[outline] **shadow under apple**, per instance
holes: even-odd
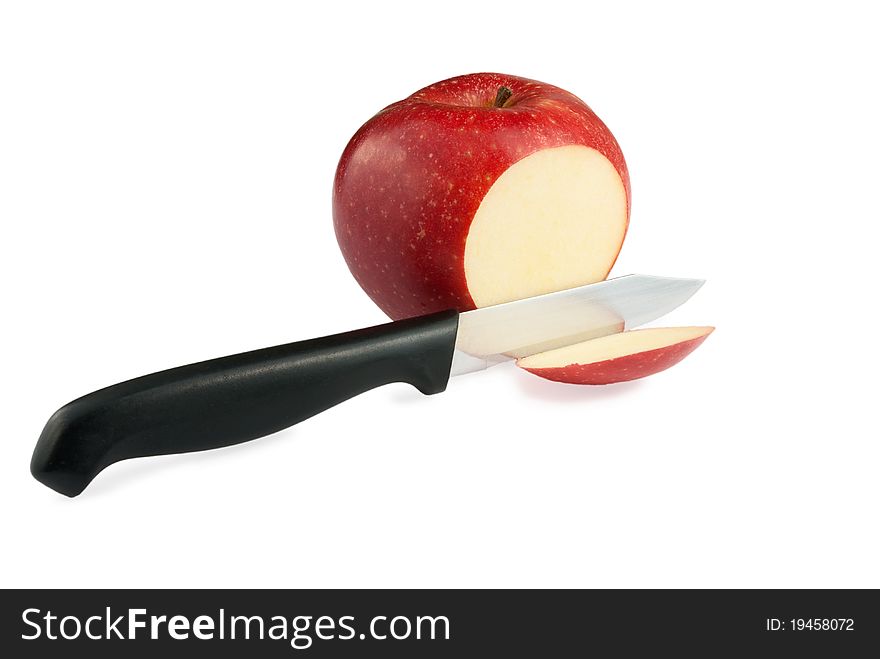
[[[548,402],[559,403],[598,401],[624,396],[643,385],[642,380],[636,380],[604,385],[588,385],[570,384],[550,381],[517,369],[516,384],[525,395]]]

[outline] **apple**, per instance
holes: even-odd
[[[575,384],[608,384],[638,379],[664,370],[678,363],[697,348],[715,328],[711,327],[678,327],[674,328],[652,328],[622,332],[517,359],[517,366],[531,373],[553,381]]]
[[[464,311],[604,280],[616,260],[628,227],[630,208],[630,182],[623,154],[614,136],[590,108],[573,94],[548,84],[509,75],[481,72],[435,83],[382,110],[359,129],[345,148],[336,171],[333,193],[333,214],[336,236],[349,269],[363,289],[393,320],[453,308]]]

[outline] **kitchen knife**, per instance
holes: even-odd
[[[704,283],[700,280],[629,275],[594,284],[462,313],[451,310],[335,335],[248,352],[162,371],[104,388],[68,403],[49,419],[37,443],[31,462],[31,472],[40,482],[67,496],[76,496],[108,465],[129,458],[204,450],[241,443],[284,429],[365,391],[393,382],[408,382],[427,395],[444,391],[451,376],[478,370],[514,358],[634,327],[658,318],[686,301]]]

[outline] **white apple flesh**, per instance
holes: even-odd
[[[603,280],[622,245],[627,226],[627,197],[620,175],[608,159],[593,149],[578,144],[541,150],[515,163],[496,180],[479,205],[469,228],[464,250],[464,270],[469,292],[476,306],[483,307]]]
[[[546,379],[565,383],[598,385],[629,381],[657,373],[675,365],[696,349],[715,328],[705,327],[653,328],[623,332],[582,342],[518,359],[517,366]]]

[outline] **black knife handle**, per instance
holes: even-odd
[[[427,395],[444,391],[448,382],[458,324],[458,312],[448,311],[359,330],[215,359],[154,373],[105,388],[68,403],[50,418],[38,441],[31,462],[31,473],[42,483],[69,497],[79,495],[98,473],[111,464],[129,458],[212,449],[251,440],[284,429],[365,391],[393,382],[408,382]]]

